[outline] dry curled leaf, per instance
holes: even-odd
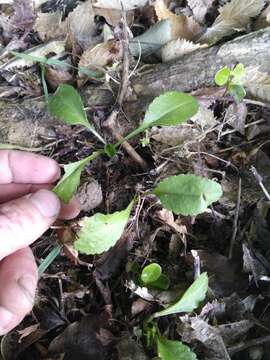
[[[121,48],[119,42],[113,40],[109,40],[109,41],[99,44],[95,46],[85,50],[81,57],[79,64],[79,67],[84,67],[95,70],[98,68],[100,68],[112,63],[116,60],[121,59]]]
[[[40,45],[26,51],[25,53],[28,55],[35,57],[42,57],[46,56],[51,53],[58,54],[64,51],[65,49],[65,41],[55,40],[43,45]],[[26,59],[20,58],[13,58],[1,66],[0,67],[0,71],[5,70],[11,70],[15,68],[19,68],[28,67],[32,66],[35,62],[35,60]]]
[[[245,30],[249,24],[252,18],[256,17],[260,13],[264,6],[266,0],[231,0],[230,2],[226,3],[223,7],[219,8],[219,15],[213,24],[206,32],[201,38],[200,40],[211,44],[216,42],[225,36],[227,36],[235,32]]]
[[[181,126],[168,127],[164,127],[151,130],[150,136],[155,140],[158,142],[171,146],[175,146],[183,144],[187,142],[195,139],[195,137],[199,135],[198,131],[192,127],[187,125],[179,125]]]
[[[178,59],[182,56],[189,53],[206,46],[204,45],[196,44],[190,41],[183,39],[176,39],[178,40],[173,40],[166,44],[161,50],[161,57],[163,62],[167,62],[173,60]]]
[[[59,11],[55,11],[57,12],[45,13],[39,13],[36,20],[34,27],[34,29],[39,35],[42,41],[55,40],[53,39],[61,38],[65,37],[66,33],[66,23],[61,21],[62,17],[62,13]]]
[[[270,20],[270,5],[268,5],[262,12],[258,18],[255,23],[255,30],[258,30],[269,26]]]
[[[201,105],[200,104],[198,112],[190,119],[194,122],[194,123],[200,126],[203,130],[207,130],[212,128],[217,125],[217,121],[212,110],[208,109],[208,108]]]
[[[243,81],[243,85],[249,94],[250,94],[254,97],[263,101],[270,101],[270,75],[264,72],[260,71],[259,67],[253,67],[251,66],[246,68],[246,75]]]
[[[211,7],[212,7],[215,0],[188,0],[188,4],[192,11],[195,19],[200,23],[204,22],[205,16]]]
[[[109,8],[99,7],[95,5],[93,5],[93,8],[96,15],[104,17],[106,19],[107,23],[113,26],[119,25],[118,24],[122,18],[122,10],[118,9]],[[134,18],[134,10],[127,10],[126,13],[127,24],[131,24]]]
[[[12,16],[10,20],[12,24],[13,25],[19,29],[26,31],[30,31],[32,28],[34,24],[36,16],[34,10],[33,2],[29,0],[14,0],[13,3],[14,14]]]
[[[73,76],[68,70],[64,69],[57,67],[59,68],[46,67],[45,76],[47,82],[51,89],[55,91],[58,87],[61,84],[68,83],[68,84],[72,83],[73,79]]]
[[[110,9],[116,9],[121,11],[124,10],[126,11],[135,9],[141,7],[145,6],[148,2],[150,0],[97,0],[94,4],[95,7]]]
[[[95,14],[90,0],[89,0],[77,6],[69,15],[67,19],[68,37],[69,42],[71,43],[73,48],[77,46],[84,50],[90,46],[92,46],[100,42],[100,37],[97,32],[95,21]]]
[[[172,40],[175,39],[181,38],[189,40],[194,40],[201,32],[201,27],[192,17],[188,17],[184,15],[176,15],[169,10],[165,4],[163,0],[156,0],[154,6],[156,14],[159,20],[170,20],[172,29]]]

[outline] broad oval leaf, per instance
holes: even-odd
[[[202,273],[185,292],[179,301],[165,309],[161,311],[154,314],[154,318],[185,312],[190,313],[199,306],[200,302],[204,300],[208,287],[208,278],[207,273]]]
[[[112,214],[106,214],[97,213],[93,216],[84,218],[80,223],[81,228],[78,234],[78,240],[74,242],[75,249],[82,253],[89,255],[101,254],[111,248],[120,238],[123,232],[128,221],[133,204],[133,200],[126,209],[121,211],[116,212]]]
[[[233,77],[233,84],[237,84],[241,85],[241,83],[246,73],[246,71],[244,65],[242,63],[238,63],[235,67],[231,72],[231,74]]]
[[[76,192],[80,183],[80,179],[81,173],[86,165],[92,160],[98,156],[99,156],[99,152],[94,152],[93,154],[84,159],[64,166],[65,175],[64,175],[53,189],[54,192],[63,202],[68,203]]]
[[[231,72],[229,68],[226,66],[222,68],[215,74],[215,82],[218,86],[222,86],[226,84],[229,80]]]
[[[196,114],[198,110],[199,106],[197,100],[191,95],[185,93],[174,91],[170,91],[172,92],[167,92],[155,98],[149,106],[142,123],[140,126],[126,136],[125,137],[125,141],[137,135],[147,129],[153,126],[171,126],[178,125],[184,122]]]
[[[185,93],[174,91],[170,91],[172,92],[167,92],[154,99],[148,108],[145,115],[144,120],[141,126],[147,127],[154,126],[171,126],[178,125],[184,122],[190,118],[195,115],[198,110],[198,103],[196,99],[191,95]]]
[[[101,142],[105,144],[105,140],[101,136],[88,121],[81,97],[79,93],[73,86],[65,84],[61,84],[58,88],[53,96],[49,100],[48,106],[50,114],[64,121],[70,125],[82,125],[88,128]]]
[[[144,267],[144,268],[141,274],[141,280],[146,284],[148,284],[154,282],[159,279],[160,275],[161,277],[162,270],[160,265],[156,263],[152,263]]]
[[[238,105],[246,95],[246,92],[243,86],[241,85],[236,84],[232,84],[229,89],[230,94],[232,95],[235,100]]]
[[[150,284],[150,287],[153,288],[161,290],[168,290],[168,289],[170,285],[170,280],[165,274],[161,274],[159,278],[155,281]]]
[[[209,205],[218,200],[222,195],[222,188],[217,182],[195,175],[179,175],[177,176],[171,176],[160,182],[153,192],[158,196],[163,206],[178,215],[197,215],[205,211]]]
[[[197,360],[197,357],[195,353],[187,346],[182,343],[183,342],[173,340],[169,340],[163,337],[159,336],[158,335],[157,340],[158,356],[163,360]]]
[[[65,84],[61,84],[58,88],[53,96],[49,99],[49,110],[51,114],[71,125],[80,124],[89,127],[89,124],[80,94],[78,92],[73,86]]]

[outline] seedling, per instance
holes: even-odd
[[[114,156],[122,142],[140,134],[153,126],[174,126],[184,123],[198,111],[198,101],[192,96],[185,93],[174,91],[167,92],[154,99],[146,112],[142,123],[122,140],[115,144],[107,144],[105,140],[96,130],[87,117],[80,94],[74,87],[64,84],[60,85],[54,94],[49,96],[43,71],[42,80],[45,94],[50,114],[70,125],[78,124],[88,129],[103,145],[103,149],[98,149],[84,159],[64,166],[64,175],[53,190],[61,200],[67,203],[75,195],[79,185],[81,174],[86,165],[101,155]],[[164,207],[177,214],[194,216],[205,211],[208,206],[219,199],[222,194],[221,186],[216,182],[199,176],[182,174],[178,176],[171,176],[162,181],[152,191],[159,199]],[[99,254],[110,249],[120,238],[124,230],[136,199],[133,199],[126,209],[110,214],[97,214],[85,218],[80,222],[80,226],[74,246],[79,252],[90,255]],[[43,57],[33,57],[27,54],[13,53],[18,57],[37,61],[44,69],[44,65],[67,66],[67,64],[60,61]],[[238,65],[221,83],[228,83],[231,78],[235,80],[241,77],[241,70]],[[167,282],[162,274],[159,280],[165,286]],[[87,69],[79,69],[81,70],[87,73]]]
[[[140,279],[143,285],[150,288],[158,289],[163,290],[167,290],[169,287],[170,283],[169,279],[166,275],[162,273],[162,269],[160,265],[156,263],[152,263],[144,267],[144,268],[141,274]]]
[[[84,159],[64,166],[64,175],[53,190],[60,199],[67,204],[76,193],[80,182],[81,173],[88,164],[99,156],[114,156],[122,142],[140,134],[153,126],[174,126],[184,123],[198,111],[198,102],[193,96],[181,92],[171,91],[163,94],[158,97],[150,104],[140,125],[116,144],[107,144],[105,140],[96,130],[87,117],[80,95],[76,89],[69,85],[60,85],[53,96],[48,94],[44,73],[44,65],[61,65],[59,61],[35,57],[35,61],[40,63],[42,71],[42,80],[45,96],[50,114],[70,125],[78,124],[89,130],[102,144],[103,148],[98,149]],[[191,174],[175,176],[170,176],[159,183],[150,193],[156,195],[164,207],[176,214],[195,216],[205,211],[209,205],[218,200],[222,194],[221,186],[215,181]],[[137,200],[135,197],[125,209],[109,214],[97,213],[80,221],[76,234],[77,238],[73,246],[81,253],[89,255],[101,254],[115,245],[122,235],[127,224],[133,207]],[[208,286],[208,275],[204,273],[196,280],[176,303],[161,311],[154,313],[146,323],[148,343],[156,342],[159,357],[163,360],[196,360],[196,356],[187,346],[178,341],[168,340],[161,335],[156,321],[157,318],[179,313],[191,312],[198,307],[200,303],[205,297]],[[153,263],[145,267],[140,276],[140,280],[144,285],[161,289],[168,289],[169,281],[158,264]],[[235,87],[243,74],[243,70],[240,65],[232,71],[222,69],[216,76],[216,82],[220,85],[226,85],[228,91],[235,93],[238,100],[240,96]],[[62,246],[57,245],[39,267],[39,276],[43,273],[60,251]],[[30,55],[20,54],[15,55],[25,58]]]
[[[206,273],[200,275],[186,291],[180,299],[174,304],[161,311],[154,314],[148,319],[145,325],[146,332],[147,344],[151,346],[156,343],[158,355],[161,360],[196,360],[197,358],[196,354],[187,346],[180,341],[170,340],[161,335],[157,323],[154,319],[165,316],[181,313],[189,313],[195,310],[205,298],[208,287],[208,277]]]
[[[226,66],[221,69],[216,73],[215,78],[215,83],[219,86],[225,86],[226,88],[226,93],[228,93],[233,96],[234,100],[235,98],[236,103],[240,103],[245,96],[246,92],[242,84],[246,72],[243,64],[239,63],[232,70],[228,67]]]

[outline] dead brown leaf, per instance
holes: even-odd
[[[202,344],[204,348],[204,353],[203,360],[231,360],[223,340],[217,329],[198,317],[194,317],[189,319],[181,318],[183,322],[183,327],[180,331],[184,342],[191,343],[195,340]]]
[[[157,16],[159,20],[166,20],[166,19],[170,20],[172,28],[172,40],[175,39],[175,40],[179,38],[189,40],[193,40],[198,37],[202,30],[200,26],[192,17],[188,17],[184,15],[176,15],[169,10],[165,4],[163,0],[156,0],[154,4],[155,11]]]
[[[55,11],[57,12],[45,13],[39,13],[35,22],[34,29],[39,35],[42,41],[54,40],[55,39],[64,38],[66,35],[66,22],[61,21],[62,17],[62,13],[59,11]]]
[[[77,6],[69,15],[67,19],[67,29],[68,40],[74,50],[78,46],[83,50],[85,50],[91,46],[95,45],[101,41],[101,36],[98,34],[97,29],[95,22],[95,14],[90,0],[87,1]]]
[[[94,5],[93,4],[93,8],[96,15],[104,17],[106,19],[107,23],[113,26],[117,26],[117,25],[120,21],[122,18],[122,11],[118,9],[114,9],[108,8],[98,7]],[[134,18],[134,11],[132,10],[128,10],[126,13],[127,24],[131,24]]]
[[[188,0],[188,4],[192,11],[195,19],[200,23],[203,23],[205,18],[205,16],[209,10],[210,10],[213,5],[215,1],[216,0]]]
[[[227,108],[224,119],[224,122],[227,123],[240,133],[240,134],[245,135],[245,128],[247,113],[247,108],[246,104],[242,102],[243,103],[237,104],[232,104]]]
[[[85,67],[89,69],[96,70],[97,68],[101,68],[113,63],[113,62],[122,58],[121,52],[122,54],[120,43],[115,40],[110,40],[108,41],[89,48],[84,51],[82,55],[79,63],[79,67]]]
[[[13,5],[14,13],[10,20],[13,25],[18,28],[25,31],[29,32],[32,28],[34,24],[36,16],[35,13],[33,3],[31,0],[14,0]]]
[[[167,62],[173,60],[178,59],[183,56],[199,49],[205,47],[205,45],[196,44],[187,40],[183,39],[176,39],[178,40],[173,40],[166,44],[161,50],[161,57],[163,62]]]
[[[245,30],[249,24],[252,18],[256,17],[260,13],[264,6],[265,2],[264,0],[232,0],[228,2],[223,6],[219,8],[219,15],[211,27],[207,29],[206,33],[200,38],[200,41],[211,43],[211,44],[216,42],[225,36],[227,36],[235,32]]]
[[[89,181],[83,183],[80,187],[76,196],[76,197],[80,203],[81,212],[82,211],[84,211],[88,212],[94,209],[100,205],[102,203],[103,199],[102,189],[99,183],[94,179],[89,179]]]
[[[60,84],[69,83],[69,84],[72,83],[73,79],[73,78],[72,74],[68,71],[64,69],[60,68],[55,69],[51,67],[46,67],[45,76],[48,83],[48,84],[52,90],[56,90],[57,88]]]

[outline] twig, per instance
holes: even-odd
[[[242,184],[242,180],[240,176],[239,180],[238,189],[237,201],[234,219],[233,228],[233,232],[230,244],[229,255],[229,259],[232,259],[233,255],[233,251],[235,243],[238,227],[238,223],[240,208],[241,200]]]
[[[228,348],[228,351],[230,355],[233,355],[248,348],[263,344],[269,342],[270,342],[270,335],[268,335],[255,339],[251,340],[245,343],[246,342],[241,342],[234,346]]]
[[[262,177],[258,172],[254,166],[251,166],[251,169],[250,169],[258,183],[265,195],[268,200],[270,201],[270,197],[269,193],[265,187],[262,181],[263,181],[263,178]]]
[[[128,35],[127,30],[126,15],[124,11],[122,11],[122,16],[121,27],[122,33],[117,35],[121,42],[122,47],[123,59],[122,76],[119,90],[117,98],[117,103],[120,109],[125,98],[127,92],[129,81],[129,56]],[[116,120],[119,113],[119,110],[114,109],[111,113],[107,119],[103,124],[107,129],[109,129],[114,138],[119,142],[121,142],[124,149],[130,155],[132,159],[140,165],[143,169],[147,169],[147,164],[131,145],[127,142],[117,130],[116,127]]]
[[[120,24],[122,29],[122,36],[121,42],[123,63],[122,70],[122,77],[118,95],[117,100],[118,105],[121,107],[127,92],[129,81],[129,67],[130,63],[129,58],[129,52],[128,37],[127,28],[126,15],[125,11],[122,11],[122,20]]]
[[[113,110],[103,125],[107,128],[109,129],[113,136],[117,141],[121,142],[123,147],[133,160],[139,164],[143,169],[147,169],[147,164],[131,145],[126,141],[125,140],[120,133],[116,130],[115,125],[115,121],[117,117],[118,113],[118,111],[117,110]]]

